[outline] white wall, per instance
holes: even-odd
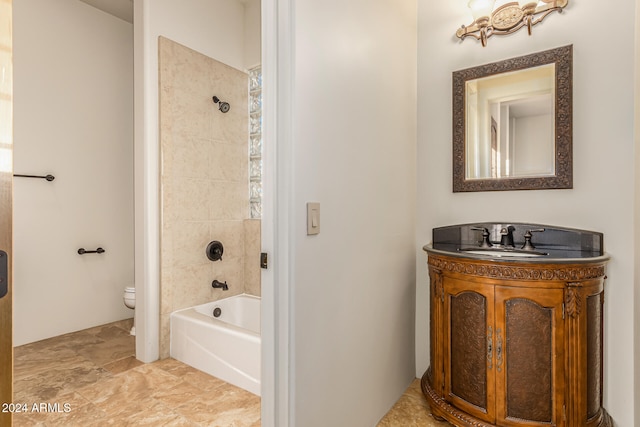
[[[551,113],[546,115],[528,116],[513,118],[511,122],[511,128],[515,136],[511,144],[512,172],[515,176],[540,176],[549,175],[554,173],[555,156],[554,117]]]
[[[133,30],[130,24],[75,0],[21,0],[14,3],[14,64],[15,172],[26,174],[54,174],[54,182],[22,178],[15,178],[14,230],[15,256],[14,338],[17,345],[130,317],[134,313],[123,305],[123,289],[133,284]],[[99,246],[107,250],[103,255],[77,255],[78,247],[94,250]]]
[[[158,36],[163,36],[235,68],[242,70],[246,69],[245,58],[244,6],[240,1],[217,0],[134,0],[134,41],[136,54],[134,67],[135,71],[135,213],[136,269],[135,277],[137,298],[136,313],[136,354],[139,359],[148,362],[158,359],[159,279],[159,236],[160,224],[158,168],[159,164],[158,118]]]
[[[249,69],[255,67],[261,64],[261,33],[261,0],[246,0],[244,3],[244,68]]]
[[[634,246],[635,273],[634,280],[634,355],[640,355],[640,335],[635,332],[640,324],[640,252],[636,246]],[[640,2],[636,0],[635,29],[635,70],[634,77],[636,82],[640,81],[640,6]],[[634,175],[635,192],[634,196],[634,242],[640,241],[640,204],[640,185],[638,185],[640,178],[637,172]],[[635,97],[634,110],[635,130],[634,141],[634,147],[640,146],[640,86],[636,83],[634,93]],[[634,369],[634,404],[635,414],[640,414],[640,357],[635,356]],[[634,162],[636,171],[640,170],[640,150],[635,149],[635,155]]]
[[[425,254],[419,249],[431,240],[431,229],[437,226],[478,221],[505,220],[549,224],[594,230],[604,232],[606,251],[612,256],[607,270],[605,318],[605,406],[619,426],[634,426],[634,364],[634,302],[634,143],[634,0],[621,0],[612,8],[603,8],[592,2],[570,2],[562,15],[552,15],[534,29],[530,38],[525,30],[511,36],[490,38],[485,49],[475,40],[458,41],[454,34],[457,28],[472,21],[465,2],[442,2],[420,3],[418,17],[418,219],[416,248],[418,264],[416,374],[421,376],[428,366],[428,278]],[[569,44],[574,46],[574,189],[566,190],[452,193],[451,73],[456,70]],[[586,28],[584,23],[617,22],[605,32],[594,32]]]
[[[279,166],[280,174],[290,174],[291,201],[289,233],[291,237],[292,371],[293,426],[373,426],[395,402],[414,378],[413,340],[415,284],[414,267],[416,96],[416,0],[333,1],[296,0],[294,4],[294,70],[292,110],[293,143],[291,163]],[[306,202],[321,202],[321,233],[315,236],[306,236]]]

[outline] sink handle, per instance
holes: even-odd
[[[525,241],[523,246],[522,247],[523,250],[534,250],[535,248],[531,241],[533,232],[543,232],[546,230],[543,228],[538,228],[540,229],[535,229],[527,230],[525,234],[524,235]]]
[[[483,239],[481,245],[480,243],[480,247],[485,248],[489,248],[493,246],[489,240],[490,233],[489,230],[485,227],[471,227],[471,230],[480,231],[482,231],[482,237]]]

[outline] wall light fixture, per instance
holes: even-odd
[[[469,35],[481,41],[483,48],[487,43],[487,39],[493,35],[504,35],[513,33],[526,26],[531,36],[533,26],[541,22],[546,16],[555,11],[561,12],[568,3],[568,0],[541,0],[537,1],[523,0],[507,3],[494,10],[495,0],[470,0],[468,5],[475,21],[469,26],[462,26],[456,33],[457,37],[463,39]]]

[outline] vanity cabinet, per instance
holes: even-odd
[[[525,260],[491,260],[460,256],[449,256],[434,252],[429,252],[430,296],[430,367],[422,378],[422,388],[435,418],[444,419],[457,426],[552,426],[581,427],[612,426],[611,420],[602,406],[602,345],[605,259],[592,262],[529,262]]]

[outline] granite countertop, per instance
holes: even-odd
[[[546,225],[527,223],[493,222],[482,222],[433,228],[433,241],[422,248],[429,253],[482,260],[490,260],[498,262],[541,263],[569,263],[600,262],[608,260],[609,256],[603,251],[603,234],[598,232]],[[514,249],[500,248],[501,235],[499,231],[509,226],[516,228],[513,232]],[[535,247],[534,251],[524,251],[520,249],[524,244],[526,230],[544,229],[544,232],[534,232],[531,240]],[[483,240],[481,228],[485,228],[490,232],[489,240],[494,247],[486,249],[480,247]],[[536,253],[545,255],[535,256]]]

